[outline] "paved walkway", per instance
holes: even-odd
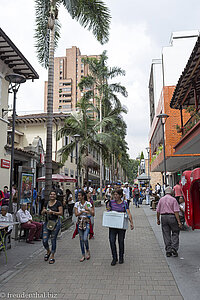
[[[2,297],[11,299],[14,298],[12,294],[22,294],[21,298],[17,295],[19,299],[23,299],[27,294],[30,299],[42,298],[42,294],[45,299],[64,299],[119,300],[143,300],[147,299],[156,300],[179,300],[183,299],[177,287],[172,274],[167,264],[166,260],[156,239],[152,229],[142,208],[132,210],[134,218],[135,228],[132,232],[129,228],[126,236],[125,263],[122,265],[111,266],[111,255],[108,240],[108,229],[101,226],[103,207],[96,209],[95,230],[95,239],[90,241],[91,259],[82,263],[78,262],[81,256],[78,236],[72,241],[72,228],[63,234],[61,239],[58,242],[58,249],[56,255],[56,262],[53,266],[43,261],[43,255],[38,252],[37,256],[30,259],[30,263],[22,266],[18,273],[12,275],[0,283],[0,298]]]

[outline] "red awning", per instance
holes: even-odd
[[[76,183],[77,181],[77,180],[68,176],[59,174],[52,174],[52,181],[63,182],[69,182]],[[37,178],[37,182],[41,182],[45,181],[45,176]]]

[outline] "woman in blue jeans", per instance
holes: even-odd
[[[86,259],[89,260],[90,258],[89,244],[88,237],[90,230],[90,221],[89,216],[94,216],[94,208],[93,208],[91,203],[87,201],[87,199],[86,195],[84,191],[79,191],[78,196],[78,202],[75,203],[75,216],[78,217],[78,222],[77,220],[78,225],[78,229],[80,240],[80,244],[82,255],[82,259],[81,257],[80,262],[82,262]]]
[[[47,251],[45,255],[44,260],[47,261],[49,260],[49,264],[51,264],[55,263],[55,260],[54,255],[56,251],[56,243],[58,234],[61,227],[61,222],[59,217],[63,215],[63,211],[62,204],[57,200],[56,199],[56,193],[54,190],[50,192],[49,201],[45,204],[41,214],[45,215],[45,220],[46,218],[43,228],[43,245]],[[53,230],[50,230],[46,227],[49,225],[47,225],[49,220],[54,222],[55,226]],[[49,241],[50,236],[51,238],[51,242],[52,246],[50,251],[48,240]]]
[[[111,263],[112,266],[116,265],[117,261],[118,261],[116,243],[116,238],[118,234],[119,252],[119,264],[123,264],[124,262],[124,242],[126,230],[122,229],[114,228],[109,228],[109,238],[112,255],[113,259]],[[132,216],[128,207],[127,201],[123,201],[123,190],[121,189],[116,189],[114,192],[113,197],[114,195],[114,200],[110,200],[110,201],[107,205],[107,209],[110,210],[118,212],[127,212],[129,218],[131,229],[132,231],[134,227],[133,223]]]

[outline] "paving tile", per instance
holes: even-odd
[[[95,220],[95,239],[89,241],[91,253],[91,259],[80,264],[79,260],[81,255],[78,236],[72,240],[72,231],[66,231],[58,241],[56,256],[56,262],[53,267],[43,261],[43,257],[44,253],[38,254],[37,257],[32,259],[31,263],[18,273],[6,281],[0,283],[2,291],[6,292],[53,292],[58,294],[58,299],[75,300],[183,300],[162,252],[142,208],[138,210],[133,209],[131,205],[131,211],[134,217],[135,227],[133,231],[128,230],[126,234],[125,245],[125,264],[110,267],[111,255],[108,237],[108,229],[102,227],[101,222],[104,208],[97,208]]]

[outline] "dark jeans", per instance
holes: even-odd
[[[73,216],[73,213],[74,203],[70,204],[68,204],[68,208],[69,216]]]
[[[134,198],[135,206],[138,207],[139,207],[139,195],[135,195]]]
[[[61,227],[61,223],[60,219],[59,219],[54,229],[55,230],[48,230],[46,226],[47,226],[47,222],[44,223],[43,232],[43,245],[46,250],[49,250],[49,243],[48,243],[50,236],[51,238],[51,243],[52,247],[51,252],[53,255],[56,251],[56,246],[57,238],[59,231]]]
[[[109,238],[111,250],[112,253],[113,259],[117,260],[117,254],[116,241],[116,237],[118,234],[119,251],[119,258],[123,258],[124,252],[124,242],[126,230],[122,229],[113,228],[109,228]]]

